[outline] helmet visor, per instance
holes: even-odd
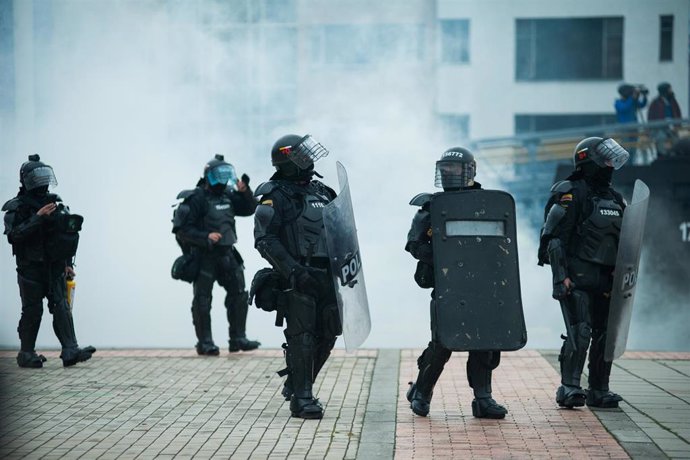
[[[439,188],[453,189],[454,188],[464,188],[472,185],[476,172],[476,166],[474,162],[467,163],[455,161],[437,161],[436,165],[435,186]]]
[[[595,155],[592,156],[592,160],[600,167],[611,167],[617,170],[621,168],[628,160],[630,155],[627,151],[614,140],[609,137],[598,144],[595,149]]]
[[[281,151],[294,163],[301,169],[307,169],[320,159],[327,156],[329,152],[323,145],[318,142],[310,135],[305,135],[296,146],[281,147]]]
[[[30,190],[47,185],[53,187],[57,186],[57,181],[53,171],[52,167],[45,165],[34,168],[23,176],[23,183],[26,190]]]
[[[219,184],[226,185],[231,184],[229,185],[234,186],[237,182],[237,178],[234,167],[232,165],[225,163],[213,167],[207,171],[206,176],[207,181],[210,186],[214,186]]]

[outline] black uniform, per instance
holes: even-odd
[[[566,308],[569,324],[569,329],[574,336],[575,348],[570,340],[565,339],[559,356],[562,386],[559,390],[557,400],[560,405],[569,407],[580,406],[584,403],[585,395],[580,388],[580,379],[589,346],[589,389],[607,396],[616,406],[620,397],[609,392],[609,378],[612,363],[604,360],[608,316],[614,269],[625,202],[621,195],[606,184],[598,184],[588,180],[580,173],[575,173],[566,180],[555,184],[551,190],[552,195],[547,209],[546,222],[542,235],[540,263],[551,262],[555,289],[560,289],[564,279],[570,278],[576,287],[566,295],[561,296]],[[587,400],[589,405],[598,405],[591,396]]]
[[[196,257],[199,269],[193,284],[194,295],[191,310],[196,334],[198,341],[196,347],[199,354],[218,355],[218,349],[212,340],[211,321],[212,288],[216,280],[226,291],[225,304],[229,326],[230,351],[234,351],[257,348],[260,343],[247,340],[245,331],[248,308],[248,296],[245,285],[243,260],[234,246],[237,241],[235,225],[235,216],[251,216],[256,208],[256,202],[249,186],[243,193],[225,188],[219,193],[206,186],[203,179],[196,189],[181,192],[177,197],[184,199],[175,213],[173,231],[183,250]],[[209,240],[208,235],[213,232],[219,232],[222,236],[221,240],[214,244]]]
[[[322,408],[312,393],[312,384],[329,356],[338,336],[342,332],[335,290],[332,283],[322,215],[324,207],[337,196],[334,191],[317,180],[282,180],[279,172],[268,181],[257,188],[256,195],[262,197],[255,216],[255,247],[280,276],[280,286],[284,292],[284,308],[279,313],[288,322],[284,332],[286,339],[286,357],[288,377],[282,394],[291,400],[292,415],[306,418],[321,418]]]
[[[505,409],[493,401],[491,385],[492,371],[500,364],[500,351],[469,351],[469,358],[467,362],[467,375],[468,381],[474,392],[473,413],[480,417],[502,418],[505,414]],[[407,393],[414,412],[424,416],[428,413],[434,387],[452,353],[433,337],[428,346],[417,360],[419,371],[418,378]],[[419,261],[415,278],[421,287],[433,287],[433,253],[431,241],[432,229],[429,209],[431,195],[429,194],[412,221],[405,248],[413,257]],[[475,181],[472,186],[464,187],[465,190],[481,189],[481,185]],[[436,330],[433,313],[431,331]],[[432,289],[432,311],[435,293]],[[479,403],[483,407],[477,407]]]
[[[18,281],[22,305],[21,318],[17,329],[22,348],[16,359],[20,367],[41,367],[46,358],[35,353],[35,344],[43,313],[43,298],[48,299],[48,308],[53,317],[53,329],[61,344],[61,358],[65,367],[90,359],[96,349],[92,347],[79,348],[77,341],[71,309],[67,301],[66,267],[72,267],[78,239],[76,232],[82,223],[80,216],[72,216],[58,195],[47,193],[47,187],[27,191],[23,186],[17,196],[3,205],[5,233],[16,257]],[[37,215],[37,210],[50,203],[57,203],[57,209],[50,215]],[[78,226],[74,224],[77,217]]]

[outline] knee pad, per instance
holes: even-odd
[[[342,334],[342,325],[338,306],[335,304],[330,304],[323,307],[321,313],[321,322],[322,336],[332,338],[335,343],[335,337],[336,337]]]
[[[212,298],[208,296],[195,296],[192,303],[192,312],[201,313],[210,312],[212,303]]]
[[[286,315],[287,325],[285,330],[286,336],[292,337],[307,333],[312,336],[317,335],[316,312],[316,303],[312,296],[305,295],[293,290],[288,296],[288,305]]]
[[[241,294],[226,297],[225,304],[226,308],[240,308],[248,306],[248,294],[246,290],[240,293]]]

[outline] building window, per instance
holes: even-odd
[[[606,18],[531,19],[516,19],[516,81],[552,80],[600,80],[621,79],[623,74],[622,70],[623,17],[618,17]]]
[[[660,50],[659,61],[673,61],[673,32],[674,16],[670,15],[660,16]]]
[[[515,134],[522,134],[567,129],[572,128],[591,127],[616,123],[615,115],[605,114],[516,114],[514,119],[515,121]]]
[[[343,66],[347,67],[366,66],[374,66],[381,63],[398,62],[418,62],[423,60],[424,54],[425,33],[423,25],[417,24],[330,24],[310,27],[310,64],[318,66]]]
[[[442,140],[452,144],[461,144],[465,142],[469,139],[469,127],[470,119],[469,115],[441,114],[438,117],[440,131]]]
[[[452,20],[440,20],[440,40],[441,62],[448,64],[460,64],[469,63],[469,34],[470,22],[466,19],[456,19]]]

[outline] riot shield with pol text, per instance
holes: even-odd
[[[632,313],[645,225],[650,193],[649,189],[643,181],[636,179],[631,203],[625,208],[622,222],[610,302],[605,353],[604,359],[610,362],[620,357],[624,352],[626,348]]]
[[[340,191],[337,197],[324,208],[323,216],[326,240],[343,330],[343,336],[347,353],[353,351],[365,341],[369,334],[371,326],[367,296],[351,199],[346,169],[341,163],[337,161],[337,169]]]

